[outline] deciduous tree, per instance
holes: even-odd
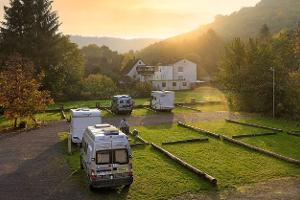
[[[17,125],[17,119],[24,117],[29,117],[35,122],[34,114],[43,110],[50,104],[54,102],[50,97],[50,92],[41,90],[41,85],[38,80],[34,78],[34,74],[33,63],[19,55],[15,55],[10,57],[6,63],[3,70],[0,74],[0,104],[4,109],[4,116],[8,119],[15,119],[14,127],[18,126]]]

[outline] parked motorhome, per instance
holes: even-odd
[[[128,95],[117,95],[112,98],[111,107],[111,111],[118,114],[122,113],[127,114],[131,113],[133,109],[134,102],[132,98]]]
[[[81,143],[82,137],[84,132],[87,127],[93,125],[102,123],[101,115],[101,111],[99,109],[79,108],[77,109],[71,109],[71,122],[70,127],[71,141],[74,143]]]
[[[99,124],[87,127],[84,133],[80,153],[80,160],[81,168],[84,169],[88,177],[90,188],[116,187],[124,185],[129,187],[133,181],[132,169],[132,165],[131,161],[132,157],[131,149],[128,140],[128,138],[125,134],[115,127],[109,124]]]
[[[151,96],[151,98],[150,105],[152,109],[160,111],[170,111],[175,108],[174,103],[175,93],[172,91],[152,91]]]

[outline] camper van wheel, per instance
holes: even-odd
[[[90,183],[89,188],[91,191],[95,191],[95,187],[91,184]]]
[[[124,186],[124,188],[129,188],[131,186],[132,182],[131,183]]]
[[[80,158],[80,168],[83,169],[84,169],[84,166],[83,165],[81,155]]]

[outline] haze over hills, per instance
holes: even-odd
[[[95,44],[99,46],[103,46],[104,45],[108,47],[112,50],[121,53],[127,52],[131,50],[135,51],[140,50],[156,42],[160,41],[160,39],[147,38],[133,39],[126,39],[110,37],[93,37],[77,36],[71,35],[70,37],[71,41],[79,45],[80,48],[84,46],[86,46],[90,44]]]
[[[224,49],[224,45],[229,41],[235,37],[240,37],[244,38],[257,36],[261,27],[265,24],[270,28],[271,33],[276,33],[282,30],[290,29],[296,27],[300,21],[300,0],[263,0],[254,7],[243,8],[239,11],[235,12],[228,16],[217,16],[214,22],[187,33],[164,40],[154,44],[138,52],[137,56],[152,64],[159,62],[164,63],[171,63],[179,59],[184,57],[197,63],[199,68],[198,72],[200,77],[206,75],[207,73],[211,75],[217,70],[217,65]]]

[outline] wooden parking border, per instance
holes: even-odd
[[[241,125],[249,126],[259,128],[270,130],[281,132],[283,132],[283,130],[281,129],[276,128],[272,127],[270,127],[262,125],[251,123],[241,122],[229,119],[225,119],[226,122],[235,123]]]
[[[194,127],[190,125],[186,124],[182,122],[178,121],[177,124],[180,126],[194,130],[198,131],[199,132],[203,133],[209,136],[213,136],[212,137],[220,139],[220,135],[206,130],[196,127]]]
[[[278,133],[274,132],[272,133],[260,133],[246,134],[233,135],[232,138],[242,138],[253,137],[266,136],[275,135]]]
[[[300,137],[300,131],[290,131],[286,133],[293,136],[297,136]]]
[[[200,177],[203,178],[208,181],[213,185],[217,185],[217,179],[216,179],[208,174],[200,170],[189,164],[178,158],[174,155],[162,148],[158,146],[153,143],[151,143],[151,146],[157,151],[165,155],[188,170]]]
[[[150,143],[141,137],[139,136],[137,136],[138,140],[140,140],[142,143],[147,145],[150,144]],[[133,132],[129,132],[130,135],[134,137],[135,136],[131,133]]]
[[[298,160],[281,155],[264,149],[258,147],[233,139],[226,136],[221,135],[214,133],[213,134],[212,136],[214,137],[213,135],[217,135],[220,136],[215,138],[217,138],[221,140],[227,141],[227,142],[241,146],[257,152],[267,155],[280,160],[285,161],[289,163],[295,164],[299,166],[300,166],[300,160]],[[193,130],[197,132],[204,133],[212,133],[212,132],[189,125],[182,122],[178,122],[178,125]]]
[[[177,141],[163,142],[162,145],[166,145],[181,144],[187,143],[202,142],[208,142],[209,140],[209,138],[195,138],[195,139],[179,140]]]
[[[199,112],[203,112],[199,109],[195,108],[192,107],[179,104],[178,104],[175,106],[179,107],[191,110]]]

